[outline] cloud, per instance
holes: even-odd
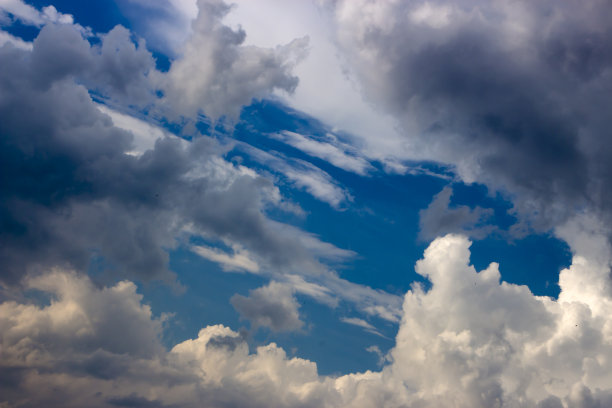
[[[467,206],[456,206],[450,207],[450,199],[452,195],[452,188],[447,186],[439,193],[435,196],[429,206],[419,212],[419,224],[420,228],[419,235],[420,239],[425,240],[431,240],[437,237],[445,235],[449,233],[460,233],[469,234],[471,238],[481,239],[485,237],[493,231],[495,227],[491,225],[487,225],[487,221],[494,215],[492,209],[485,209],[481,207],[470,208]]]
[[[241,248],[234,248],[234,254],[229,254],[218,249],[204,246],[192,246],[192,251],[193,251],[202,257],[220,264],[223,269],[227,271],[247,271],[253,273],[259,272],[260,268],[256,261],[252,260],[249,256],[248,252],[240,249]]]
[[[163,352],[158,339],[162,329],[161,320],[153,318],[150,307],[141,304],[142,296],[136,293],[136,285],[128,281],[122,281],[111,287],[97,289],[89,279],[72,271],[64,271],[57,269],[48,273],[25,279],[25,289],[43,291],[51,296],[51,302],[46,306],[38,307],[31,304],[18,304],[14,302],[4,302],[0,307],[3,346],[2,361],[5,366],[26,364],[30,362],[51,369],[57,364],[61,365],[63,359],[70,359],[70,353],[78,353],[82,358],[92,352],[94,359],[96,350],[100,350],[117,355],[126,354],[136,358],[150,358]],[[28,340],[23,342],[25,336]]]
[[[102,259],[108,270],[140,280],[160,279],[170,282],[175,278],[168,268],[168,250],[177,246],[182,236],[202,235],[239,244],[273,268],[308,265],[311,270],[324,268],[302,243],[298,229],[282,229],[265,215],[266,208],[280,202],[278,189],[272,182],[241,166],[233,165],[222,158],[223,149],[211,139],[203,136],[189,143],[159,130],[146,139],[141,136],[153,128],[113,110],[102,108],[91,100],[88,89],[97,89],[106,94],[120,106],[139,101],[148,101],[153,91],[153,59],[142,43],[133,43],[127,30],[119,26],[100,37],[100,45],[91,46],[78,29],[70,25],[49,25],[42,28],[30,51],[8,46],[0,48],[3,69],[0,75],[0,181],[1,259],[4,266],[0,278],[4,284],[14,284],[28,271],[56,266],[69,266],[78,270],[86,270],[92,259]]]
[[[360,318],[352,317],[344,317],[340,319],[342,322],[363,328],[366,331],[381,337],[386,337],[380,333],[376,328],[365,320]],[[377,351],[380,353],[380,350]]]
[[[327,203],[334,208],[339,209],[342,204],[353,200],[352,196],[344,189],[336,184],[335,180],[327,173],[312,165],[306,162],[298,161],[300,167],[292,167],[288,166],[283,169],[283,173],[294,183],[296,187],[304,189],[310,194],[316,198]]]
[[[279,134],[273,134],[272,137],[276,138],[291,146],[292,146],[312,156],[325,160],[339,168],[362,175],[366,175],[369,171],[373,170],[373,167],[368,161],[361,157],[350,154],[345,150],[349,146],[342,146],[332,134],[328,135],[329,141],[319,141],[294,132],[284,131]]]
[[[248,154],[250,158],[276,172],[280,173],[285,177],[296,187],[304,190],[317,199],[327,203],[335,209],[340,209],[353,199],[349,191],[338,182],[328,173],[316,166],[306,161],[298,159],[290,159],[277,152],[267,152],[256,148],[245,143],[238,143],[236,148]]]
[[[152,2],[137,0],[119,0],[115,2],[121,13],[128,20],[133,31],[139,36],[146,38],[147,42],[152,49],[160,51],[172,59],[177,58],[182,45],[188,40],[193,32],[191,24],[198,14],[198,7],[197,0],[163,0]]]
[[[0,47],[8,43],[18,48],[29,50],[33,49],[32,48],[32,43],[27,42],[4,31],[0,31]]]
[[[51,302],[45,305],[23,300],[0,303],[0,364],[3,372],[2,399],[6,406],[86,406],[98,407],[134,405],[193,407],[197,406],[358,407],[382,406],[391,407],[569,407],[608,406],[612,401],[612,350],[610,272],[610,244],[588,217],[571,221],[559,234],[574,234],[574,242],[590,251],[585,254],[575,252],[571,266],[560,273],[561,292],[557,300],[533,295],[527,287],[500,282],[499,266],[494,263],[480,272],[469,265],[469,239],[451,234],[432,242],[415,268],[432,283],[428,292],[417,285],[405,295],[401,322],[395,345],[379,372],[354,373],[331,377],[317,375],[316,364],[299,358],[289,358],[275,343],[259,347],[252,353],[241,334],[221,325],[205,327],[195,339],[186,340],[165,352],[159,344],[161,319],[153,317],[132,283],[124,281],[109,287],[96,288],[86,277],[60,269],[25,280],[25,287],[51,294]],[[236,297],[257,307],[280,300],[280,309],[290,309],[292,291],[277,282],[251,292],[250,297]],[[288,321],[297,324],[297,315],[290,313]]]
[[[230,6],[219,0],[198,0],[198,15],[192,24],[192,34],[185,44],[181,57],[175,60],[162,81],[170,108],[185,116],[194,116],[201,110],[211,118],[216,119],[224,115],[234,119],[238,117],[241,107],[250,103],[253,98],[262,98],[275,89],[281,89],[291,93],[299,83],[297,77],[291,75],[291,71],[297,60],[304,51],[308,39],[295,40],[288,44],[272,49],[241,45],[244,41],[246,34],[242,29],[234,30],[222,23],[222,19],[230,11]]]
[[[571,1],[528,2],[446,1],[375,2],[365,0],[328,2],[334,21],[336,38],[350,74],[358,80],[366,97],[379,108],[398,119],[406,136],[403,145],[387,151],[387,155],[415,159],[433,160],[454,165],[459,176],[466,182],[478,181],[487,184],[491,190],[510,193],[518,214],[532,227],[545,230],[561,224],[579,208],[586,207],[610,220],[609,190],[606,186],[612,172],[609,159],[612,149],[609,136],[610,116],[604,107],[610,103],[610,93],[606,91],[612,67],[610,8],[606,1],[591,0],[578,9]],[[376,145],[379,139],[371,138],[371,144]]]
[[[239,312],[241,319],[249,320],[253,329],[261,327],[267,327],[276,332],[283,331],[292,331],[300,329],[304,324],[299,315],[299,305],[294,295],[294,291],[291,286],[277,282],[271,281],[268,285],[249,291],[249,296],[247,297],[237,294],[233,296],[230,301],[234,308]]]
[[[97,107],[102,113],[110,117],[114,126],[121,129],[128,131],[132,134],[134,149],[126,154],[137,156],[141,155],[146,151],[154,148],[156,140],[168,137],[176,137],[176,140],[180,141],[184,144],[189,143],[185,140],[181,139],[159,127],[130,115],[122,113],[113,109],[106,105],[98,104]]]
[[[323,285],[310,282],[308,282],[302,277],[298,275],[286,275],[284,282],[292,288],[295,292],[309,297],[332,308],[337,306],[338,302],[338,296],[342,294],[334,294],[330,289]]]
[[[55,23],[72,25],[74,22],[72,15],[59,12],[57,10],[53,5],[44,6],[41,11],[32,6],[27,4],[21,0],[4,0],[0,6],[0,13],[9,14],[14,18],[19,20],[24,24],[28,25],[41,26],[48,23]]]

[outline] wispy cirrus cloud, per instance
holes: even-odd
[[[364,158],[348,152],[346,149],[354,150],[348,145],[342,146],[333,135],[328,135],[326,141],[319,141],[297,133],[288,131],[285,131],[278,134],[272,134],[271,136],[312,156],[325,160],[339,168],[362,175],[366,175],[370,171],[374,170],[373,166]]]
[[[327,203],[334,208],[340,209],[354,199],[349,191],[341,185],[328,173],[316,166],[303,160],[297,159],[291,159],[277,152],[267,152],[247,144],[238,142],[236,146],[238,150],[249,155],[250,158],[282,175],[287,178],[290,183],[298,188],[303,189],[315,198]]]

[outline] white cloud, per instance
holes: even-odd
[[[359,86],[347,73],[346,61],[338,54],[335,42],[334,23],[325,7],[313,1],[291,3],[275,0],[264,0],[256,2],[240,0],[233,2],[235,6],[223,20],[229,27],[244,29],[248,34],[244,40],[244,46],[268,47],[272,48],[277,46],[279,42],[290,43],[293,39],[308,37],[308,53],[292,72],[300,79],[293,93],[289,94],[284,90],[278,88],[275,93],[280,98],[294,108],[312,115],[339,130],[346,131],[372,142],[362,151],[366,157],[395,165],[403,159],[401,154],[405,149],[395,118],[379,110],[364,99]],[[196,17],[191,8],[194,2],[186,0],[181,4],[175,5],[175,10],[188,21]],[[177,22],[166,30],[174,38],[176,29],[185,31],[185,24]],[[398,153],[394,158],[393,152]]]
[[[31,42],[27,42],[4,31],[0,30],[0,46],[9,43],[18,48],[26,50],[31,50],[33,46]]]
[[[338,302],[338,295],[334,294],[330,289],[322,285],[306,281],[304,278],[298,275],[288,275],[284,277],[287,284],[290,285],[295,292],[312,298],[318,302],[333,308],[337,306]]]
[[[25,3],[21,0],[2,0],[0,3],[0,10],[5,13],[9,13],[21,21],[26,24],[38,25],[39,26],[44,23],[43,14],[35,8]]]
[[[289,167],[284,168],[283,173],[293,182],[296,187],[303,189],[315,198],[327,203],[334,208],[339,209],[342,204],[354,200],[348,192],[337,185],[329,174],[306,162],[301,162],[303,168]]]
[[[97,108],[103,113],[111,117],[114,126],[131,132],[134,137],[133,141],[134,149],[127,153],[138,157],[144,153],[144,152],[153,148],[157,140],[166,137],[172,137],[173,135],[159,127],[137,118],[133,116],[124,114],[112,109],[106,105],[96,104]],[[177,138],[179,141],[184,139]]]
[[[340,320],[345,323],[359,327],[363,328],[366,331],[381,337],[386,337],[380,333],[376,328],[365,320],[360,318],[352,317],[344,317],[340,319]]]
[[[296,4],[273,0],[257,1],[239,0],[226,20],[230,25],[243,27],[249,34],[245,42],[252,45],[265,46],[272,46],[279,41],[287,41],[309,35],[309,54],[293,71],[300,81],[294,93],[290,95],[282,92],[277,92],[280,97],[291,106],[315,117],[339,130],[348,132],[370,142],[361,152],[366,157],[384,162],[395,162],[397,157],[401,158],[405,149],[401,133],[397,129],[397,120],[363,99],[359,84],[348,75],[349,70],[345,60],[337,51],[333,20],[324,2],[307,1]],[[279,24],[268,24],[262,21],[262,15],[275,20]]]
[[[69,358],[71,351],[92,352],[99,348],[112,353],[151,357],[163,351],[158,341],[162,328],[160,320],[154,319],[149,306],[141,304],[142,296],[136,293],[136,285],[128,281],[122,281],[113,286],[101,289],[96,288],[87,277],[78,275],[74,272],[56,269],[46,274],[26,279],[25,288],[43,291],[51,296],[51,302],[46,306],[39,307],[32,304],[20,304],[13,302],[0,303],[0,330],[2,334],[2,359],[5,366],[10,363],[34,361],[38,364],[53,366],[56,359]]]
[[[74,19],[72,15],[59,12],[52,4],[44,7],[40,10],[26,3],[22,0],[0,0],[0,22],[2,22],[3,17],[11,15],[13,19],[19,20],[23,24],[32,26],[41,27],[46,24],[58,24],[73,25],[82,33],[87,35],[91,34],[91,29],[82,27],[78,24],[74,24]]]
[[[339,168],[362,175],[366,175],[370,171],[374,169],[368,161],[361,157],[349,153],[340,147],[351,148],[348,146],[339,146],[339,144],[333,135],[328,135],[329,141],[325,142],[321,142],[297,133],[288,131],[284,131],[279,134],[273,134],[272,136],[312,156],[325,160]]]
[[[139,400],[142,405],[210,406],[345,407],[493,407],[603,407],[612,404],[612,302],[609,291],[610,253],[605,238],[579,221],[567,227],[565,233],[579,233],[577,239],[585,246],[598,249],[587,256],[575,253],[572,265],[560,273],[560,299],[534,296],[526,287],[501,282],[497,263],[478,273],[469,263],[469,240],[454,234],[433,241],[415,270],[431,281],[432,287],[427,292],[416,286],[406,294],[397,341],[381,371],[327,377],[318,375],[315,363],[297,358],[287,358],[285,352],[274,344],[257,348],[253,354],[240,334],[222,326],[210,326],[201,330],[197,338],[177,344],[170,352],[162,352],[156,339],[161,327],[128,281],[108,288],[96,288],[85,278],[59,271],[26,281],[29,287],[51,292],[55,297],[48,307],[9,301],[0,304],[1,365],[13,386],[2,388],[2,399],[11,407],[17,400],[29,406],[105,406]],[[292,288],[274,282],[241,299],[292,305]],[[291,322],[298,322],[297,308],[289,307]],[[149,348],[137,348],[151,339]]]
[[[223,251],[217,248],[212,248],[200,245],[201,246],[192,246],[191,250],[202,257],[214,262],[218,262],[225,271],[247,271],[253,273],[259,273],[260,268],[257,262],[251,258],[249,252],[238,247],[234,247],[234,253],[230,254]]]
[[[441,28],[449,24],[452,12],[451,6],[445,5],[438,5],[426,2],[418,6],[409,13],[411,21],[421,24],[426,24],[434,28]]]
[[[339,209],[354,199],[351,194],[332,177],[326,172],[312,164],[303,160],[286,158],[282,154],[266,152],[244,143],[237,143],[238,148],[246,153],[254,160],[276,172],[280,173],[284,176],[296,187],[304,190],[317,199],[327,203],[335,209]]]
[[[198,15],[192,23],[192,34],[183,47],[182,55],[172,63],[169,72],[160,79],[165,89],[169,108],[185,116],[195,116],[200,110],[213,119],[226,115],[233,119],[237,118],[242,105],[248,105],[253,98],[264,97],[275,89],[282,89],[290,93],[298,83],[298,78],[291,75],[291,71],[304,50],[307,39],[296,40],[274,49],[243,45],[246,34],[242,29],[233,30],[222,23],[222,19],[229,11],[230,7],[219,0],[198,0]]]

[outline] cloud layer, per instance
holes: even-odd
[[[125,281],[103,288],[94,288],[89,279],[69,271],[56,270],[24,282],[26,289],[46,292],[52,299],[47,305],[25,300],[4,302],[0,305],[1,361],[3,374],[2,395],[4,406],[38,407],[73,406],[110,407],[114,406],[231,407],[243,406],[264,407],[483,407],[603,407],[612,404],[612,301],[609,278],[610,249],[605,237],[594,231],[575,237],[576,245],[591,248],[590,254],[575,253],[572,265],[560,273],[561,293],[558,300],[532,295],[527,287],[500,282],[499,266],[494,263],[478,273],[469,263],[469,240],[456,234],[436,239],[427,249],[415,269],[433,284],[427,292],[417,285],[405,296],[402,319],[395,345],[381,371],[349,374],[338,377],[318,376],[315,363],[289,356],[275,344],[260,347],[252,354],[241,334],[219,325],[203,328],[196,339],[188,340],[165,352],[157,340],[162,329],[162,318],[154,318],[131,282]],[[578,223],[569,224],[562,233],[575,234]],[[265,294],[259,289],[250,298]],[[276,291],[272,284],[265,290]]]

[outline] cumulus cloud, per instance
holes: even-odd
[[[6,32],[0,30],[0,46],[9,43],[18,48],[29,50],[33,49],[32,48],[32,43],[25,41]]]
[[[90,45],[77,28],[69,25],[45,25],[29,51],[7,45],[0,49],[0,58],[4,68],[0,74],[0,239],[1,283],[16,286],[25,274],[58,266],[84,271],[91,266],[104,268],[105,273],[138,281],[161,280],[172,284],[176,278],[169,268],[169,252],[195,235],[211,244],[193,250],[226,268],[258,273],[291,286],[296,291],[333,308],[340,300],[372,308],[372,313],[395,317],[399,308],[399,297],[340,279],[331,268],[353,258],[356,253],[338,248],[300,229],[270,219],[266,212],[271,208],[286,209],[286,203],[272,179],[261,176],[253,170],[223,159],[228,149],[209,137],[201,136],[189,142],[131,115],[125,105],[132,101],[147,101],[155,81],[152,57],[143,43],[135,44],[126,28],[118,27],[101,36],[99,45]],[[322,198],[339,205],[349,194],[318,168],[304,165],[293,170],[308,188],[316,190]],[[89,93],[90,87],[112,98],[111,107],[94,103]],[[233,253],[210,249],[221,243],[233,249]]]
[[[291,75],[291,70],[305,49],[307,38],[296,40],[286,45],[271,49],[243,45],[246,34],[242,29],[234,30],[222,23],[222,19],[230,11],[230,6],[219,0],[198,0],[198,16],[192,23],[192,35],[184,45],[181,57],[174,61],[163,81],[167,99],[172,109],[183,115],[194,116],[201,110],[214,120],[224,115],[236,119],[241,107],[250,103],[252,99],[265,96],[275,89],[281,89],[291,93],[299,83],[297,77]]]
[[[87,278],[61,269],[25,280],[24,287],[51,294],[51,302],[45,305],[23,300],[0,303],[0,334],[3,377],[1,399],[5,406],[135,406],[194,406],[358,407],[533,407],[576,407],[609,406],[612,401],[612,322],[612,299],[610,290],[610,247],[606,238],[588,218],[567,224],[559,234],[574,234],[577,245],[588,249],[588,253],[575,252],[571,266],[560,273],[561,294],[557,300],[533,295],[527,287],[500,282],[499,266],[494,263],[480,272],[469,265],[469,239],[458,235],[448,235],[431,242],[415,269],[432,283],[428,291],[417,285],[405,296],[401,322],[395,346],[390,352],[381,371],[348,374],[335,377],[319,376],[314,362],[289,357],[275,343],[259,347],[252,354],[242,335],[221,325],[203,328],[196,339],[186,340],[165,352],[158,342],[162,320],[153,317],[132,283],[125,281],[106,288],[96,288]],[[273,303],[286,288],[274,283],[239,299],[256,303]],[[259,296],[269,290],[274,297]],[[290,291],[279,297],[290,300]],[[297,323],[296,314],[288,320]],[[125,333],[119,338],[111,333]]]
[[[610,116],[605,108],[610,102],[609,86],[612,69],[612,13],[607,1],[591,0],[578,6],[572,1],[492,1],[429,1],[377,2],[364,0],[328,2],[334,17],[337,42],[347,62],[347,68],[359,81],[365,94],[376,106],[399,119],[406,136],[404,146],[387,153],[415,159],[430,159],[453,164],[462,180],[485,182],[492,188],[511,193],[518,213],[528,218],[532,227],[547,229],[560,224],[578,208],[587,206],[593,211],[605,212],[608,221],[611,208],[608,184],[611,173]],[[379,143],[377,138],[371,138],[372,145]]]
[[[299,315],[299,305],[294,295],[294,291],[291,286],[277,282],[272,281],[267,285],[250,291],[247,297],[237,294],[231,298],[231,302],[234,307],[239,313],[242,319],[250,321],[252,328],[267,327],[276,332],[283,331],[292,331],[300,329],[304,324]]]
[[[202,137],[189,144],[160,130],[147,139],[141,134],[151,132],[151,127],[93,102],[88,91],[93,88],[116,100],[118,105],[150,100],[154,88],[154,61],[142,42],[135,44],[125,28],[117,27],[100,37],[99,45],[91,45],[75,26],[50,24],[43,26],[30,51],[6,45],[0,48],[2,65],[0,107],[1,181],[0,218],[2,223],[0,256],[3,264],[1,281],[15,284],[26,271],[58,265],[68,265],[84,271],[92,258],[103,258],[110,269],[120,274],[129,273],[133,278],[174,280],[168,268],[168,250],[176,246],[180,237],[192,234],[206,235],[240,244],[275,268],[297,265],[310,270],[323,268],[302,241],[300,230],[280,228],[265,215],[266,208],[280,202],[278,190],[271,181],[221,158],[223,149],[211,139]]]
[[[30,25],[41,26],[47,23],[55,23],[72,25],[74,20],[72,15],[59,12],[57,10],[53,5],[44,6],[41,11],[21,0],[4,0],[0,5],[0,17],[4,14],[8,14],[14,19],[20,20],[23,24]]]

